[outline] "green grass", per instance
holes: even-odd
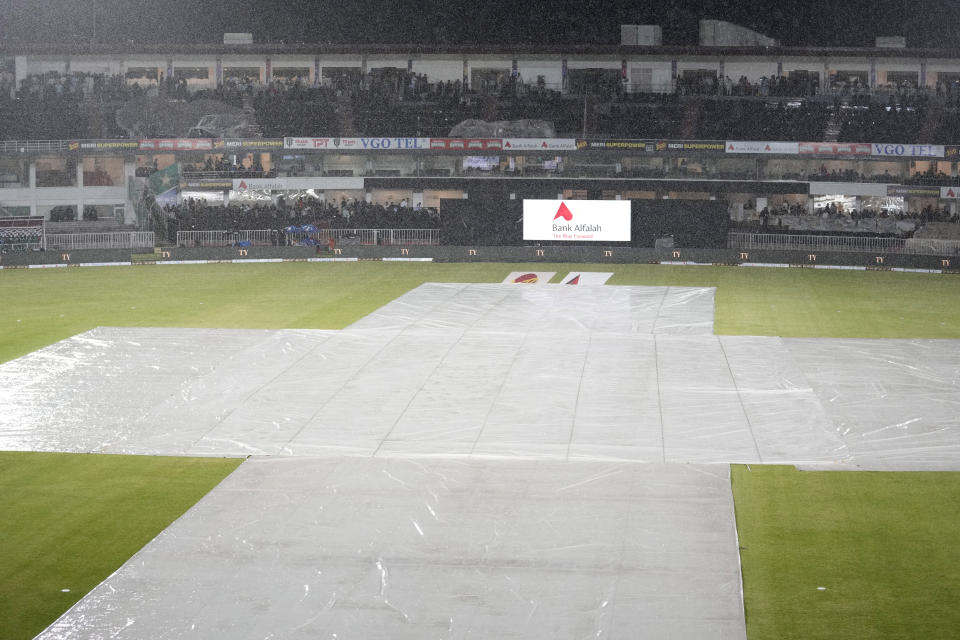
[[[615,271],[611,284],[718,286],[715,332],[730,335],[774,335],[794,337],[960,338],[960,324],[950,320],[960,314],[960,278],[948,275],[906,273],[718,267],[670,267],[654,265],[609,265],[457,263],[441,264],[360,262],[356,263],[305,263],[155,266],[0,271],[0,363],[97,326],[212,327],[231,328],[342,328],[425,281],[454,282],[499,282],[513,270],[558,271],[555,281],[571,270]]]
[[[220,459],[0,452],[0,637],[10,640],[35,636],[201,498],[241,463],[240,459]]]
[[[960,631],[960,489],[960,473],[801,472],[791,467],[734,465],[732,477],[740,541],[748,635],[751,640],[841,638],[957,638]]]

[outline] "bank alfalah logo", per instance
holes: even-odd
[[[569,222],[573,219],[573,215],[568,208],[562,201],[553,220],[555,220],[559,218],[563,218],[564,220]]]

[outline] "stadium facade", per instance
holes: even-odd
[[[959,145],[862,140],[858,142],[761,140],[619,139],[561,132],[562,137],[324,136],[321,130],[310,136],[230,138],[199,137],[90,140],[10,140],[0,143],[0,210],[5,217],[31,216],[52,219],[108,218],[124,224],[146,224],[138,211],[155,171],[169,171],[174,191],[165,197],[202,199],[216,204],[276,201],[279,196],[437,207],[442,199],[497,198],[516,200],[531,198],[662,200],[705,200],[725,202],[733,220],[758,219],[763,209],[803,215],[826,210],[869,210],[897,216],[933,209],[957,215]],[[882,47],[863,49],[799,49],[774,46],[668,46],[470,47],[229,44],[155,47],[98,45],[82,49],[40,45],[0,55],[12,91],[29,79],[54,74],[104,74],[147,88],[175,82],[194,92],[241,81],[259,86],[295,82],[304,86],[336,86],[392,71],[473,92],[506,82],[571,98],[606,88],[625,95],[736,94],[728,78],[752,88],[751,100],[772,99],[772,86],[785,80],[806,100],[848,104],[859,95],[939,95],[960,83],[960,52]],[[225,160],[241,172],[205,171]],[[792,97],[780,95],[777,108],[790,109]]]

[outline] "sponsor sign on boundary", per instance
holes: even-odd
[[[872,145],[869,143],[832,143],[810,142],[799,142],[799,154],[804,155],[810,154],[819,155],[872,155]]]
[[[181,189],[206,190],[229,190],[233,188],[233,182],[228,180],[227,181],[223,180],[200,181],[193,180],[181,182]]]
[[[468,151],[473,150],[501,150],[503,145],[502,139],[498,138],[431,138],[429,145],[430,150],[464,150]]]
[[[339,151],[344,150],[424,150],[430,148],[430,138],[420,137],[401,137],[397,138],[385,137],[380,138],[358,137],[286,137],[282,146],[288,149],[313,149]]]
[[[255,178],[233,179],[229,186],[235,191],[252,190],[274,191],[321,189],[362,189],[364,185],[364,179],[360,177],[282,177],[278,178]]]
[[[575,151],[577,148],[576,139],[570,138],[505,138],[503,141],[503,150],[522,151],[526,150],[535,151]]]
[[[140,148],[139,142],[134,140],[112,140],[88,141],[73,141],[68,143],[68,150],[73,151],[80,150],[84,151],[91,150],[109,150],[138,149]]]
[[[235,148],[258,149],[281,149],[285,146],[283,139],[241,139],[232,138],[228,139],[214,139],[214,148]]]
[[[523,204],[523,237],[524,241],[617,242],[628,242],[631,238],[631,202],[627,200],[554,200],[524,199]]]
[[[393,262],[432,262],[434,258],[426,257],[383,257],[380,261]]]
[[[0,270],[8,270],[34,268],[109,266],[177,265],[202,264],[214,264],[231,263],[233,260],[184,260],[176,261],[169,260],[163,261],[100,263],[56,264],[34,265],[0,265]],[[763,268],[833,268],[841,269],[846,268],[857,270],[874,270],[867,267],[851,267],[824,265],[811,265],[776,263],[742,263],[736,264],[720,263],[673,262],[663,261],[655,264],[668,265],[677,265],[758,267]],[[358,262],[360,258],[352,257],[331,258],[281,259],[282,262]],[[897,267],[892,267],[886,270],[895,272],[940,274],[946,273],[941,269],[932,269]],[[551,276],[556,272],[513,272],[510,276],[537,273]],[[431,258],[414,258],[412,259],[392,259],[396,261],[404,260],[417,261],[433,260]],[[388,258],[367,259],[369,260],[392,261]],[[257,262],[256,258],[240,262]],[[509,278],[503,283],[512,283]]]
[[[960,198],[960,187],[940,187],[940,199],[955,199]]]
[[[927,197],[940,198],[942,192],[940,187],[936,187],[913,185],[887,185],[887,196],[908,197]]]
[[[512,272],[503,280],[502,284],[526,284],[543,285],[548,284],[551,279],[557,272],[516,271],[518,272]]]
[[[725,149],[725,141],[683,141],[661,140],[632,139],[614,140],[595,140],[577,139],[577,149],[596,149],[641,151],[647,153],[656,153],[690,151],[713,152],[723,153]]]
[[[872,143],[872,155],[876,156],[893,157],[944,157],[945,149],[943,145],[912,144]]]
[[[168,151],[172,150],[209,150],[213,148],[213,143],[212,139],[206,138],[194,138],[178,139],[173,138],[169,139],[143,139],[139,140],[139,150],[146,150]]]
[[[817,269],[847,270],[865,271],[868,269],[864,266],[840,265],[826,265],[819,264],[815,265],[812,265],[812,268]]]
[[[740,264],[737,266],[748,267],[760,267],[783,268],[789,268],[791,265],[787,263],[759,263],[745,262]]]
[[[799,155],[799,142],[759,141],[727,141],[725,149],[727,153],[766,154],[774,154]]]

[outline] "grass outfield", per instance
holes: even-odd
[[[610,284],[717,286],[715,331],[719,334],[883,338],[960,338],[960,278],[947,275],[795,269],[547,264],[439,264],[358,262],[157,266],[0,271],[0,363],[97,326],[268,328],[342,328],[425,281],[499,282],[512,270],[558,271],[558,279],[571,270],[614,271]],[[955,637],[960,624],[956,611],[942,611],[944,602],[957,602],[958,557],[949,555],[960,529],[960,474],[805,473],[754,466],[752,472],[734,468],[734,486],[741,537],[749,638],[847,638],[912,636]],[[0,621],[1,637],[30,638],[164,527],[231,470],[237,461],[205,461],[225,465],[220,471],[178,473],[172,486],[167,473],[151,470],[165,458],[39,454],[0,454]],[[66,496],[65,510],[80,519],[72,536],[53,501]],[[86,562],[112,551],[112,559],[94,571]],[[135,534],[117,528],[129,521],[146,525]],[[27,488],[50,485],[52,494],[27,494]],[[13,620],[24,620],[23,632],[11,633]],[[157,503],[176,503],[162,518]],[[99,464],[121,465],[108,473]],[[122,542],[107,541],[106,535],[118,535]],[[44,614],[30,607],[48,606]],[[61,573],[68,567],[75,579]],[[146,494],[123,493],[133,488]]]
[[[718,334],[805,337],[960,338],[960,323],[949,320],[960,315],[960,278],[950,275],[798,269],[773,269],[722,267],[670,267],[654,265],[609,265],[458,263],[443,264],[362,262],[356,263],[291,263],[0,270],[0,363],[97,326],[215,327],[226,328],[342,328],[423,282],[499,282],[512,270],[557,271],[557,280],[573,269],[616,272],[609,284],[708,286],[718,287],[715,329]]]
[[[240,459],[220,459],[0,452],[0,604],[0,637],[10,640],[35,636],[201,498],[240,464]]]
[[[960,473],[800,472],[791,467],[734,465],[732,475],[742,562],[748,637],[752,640],[842,638],[957,638],[960,633],[960,493]]]

